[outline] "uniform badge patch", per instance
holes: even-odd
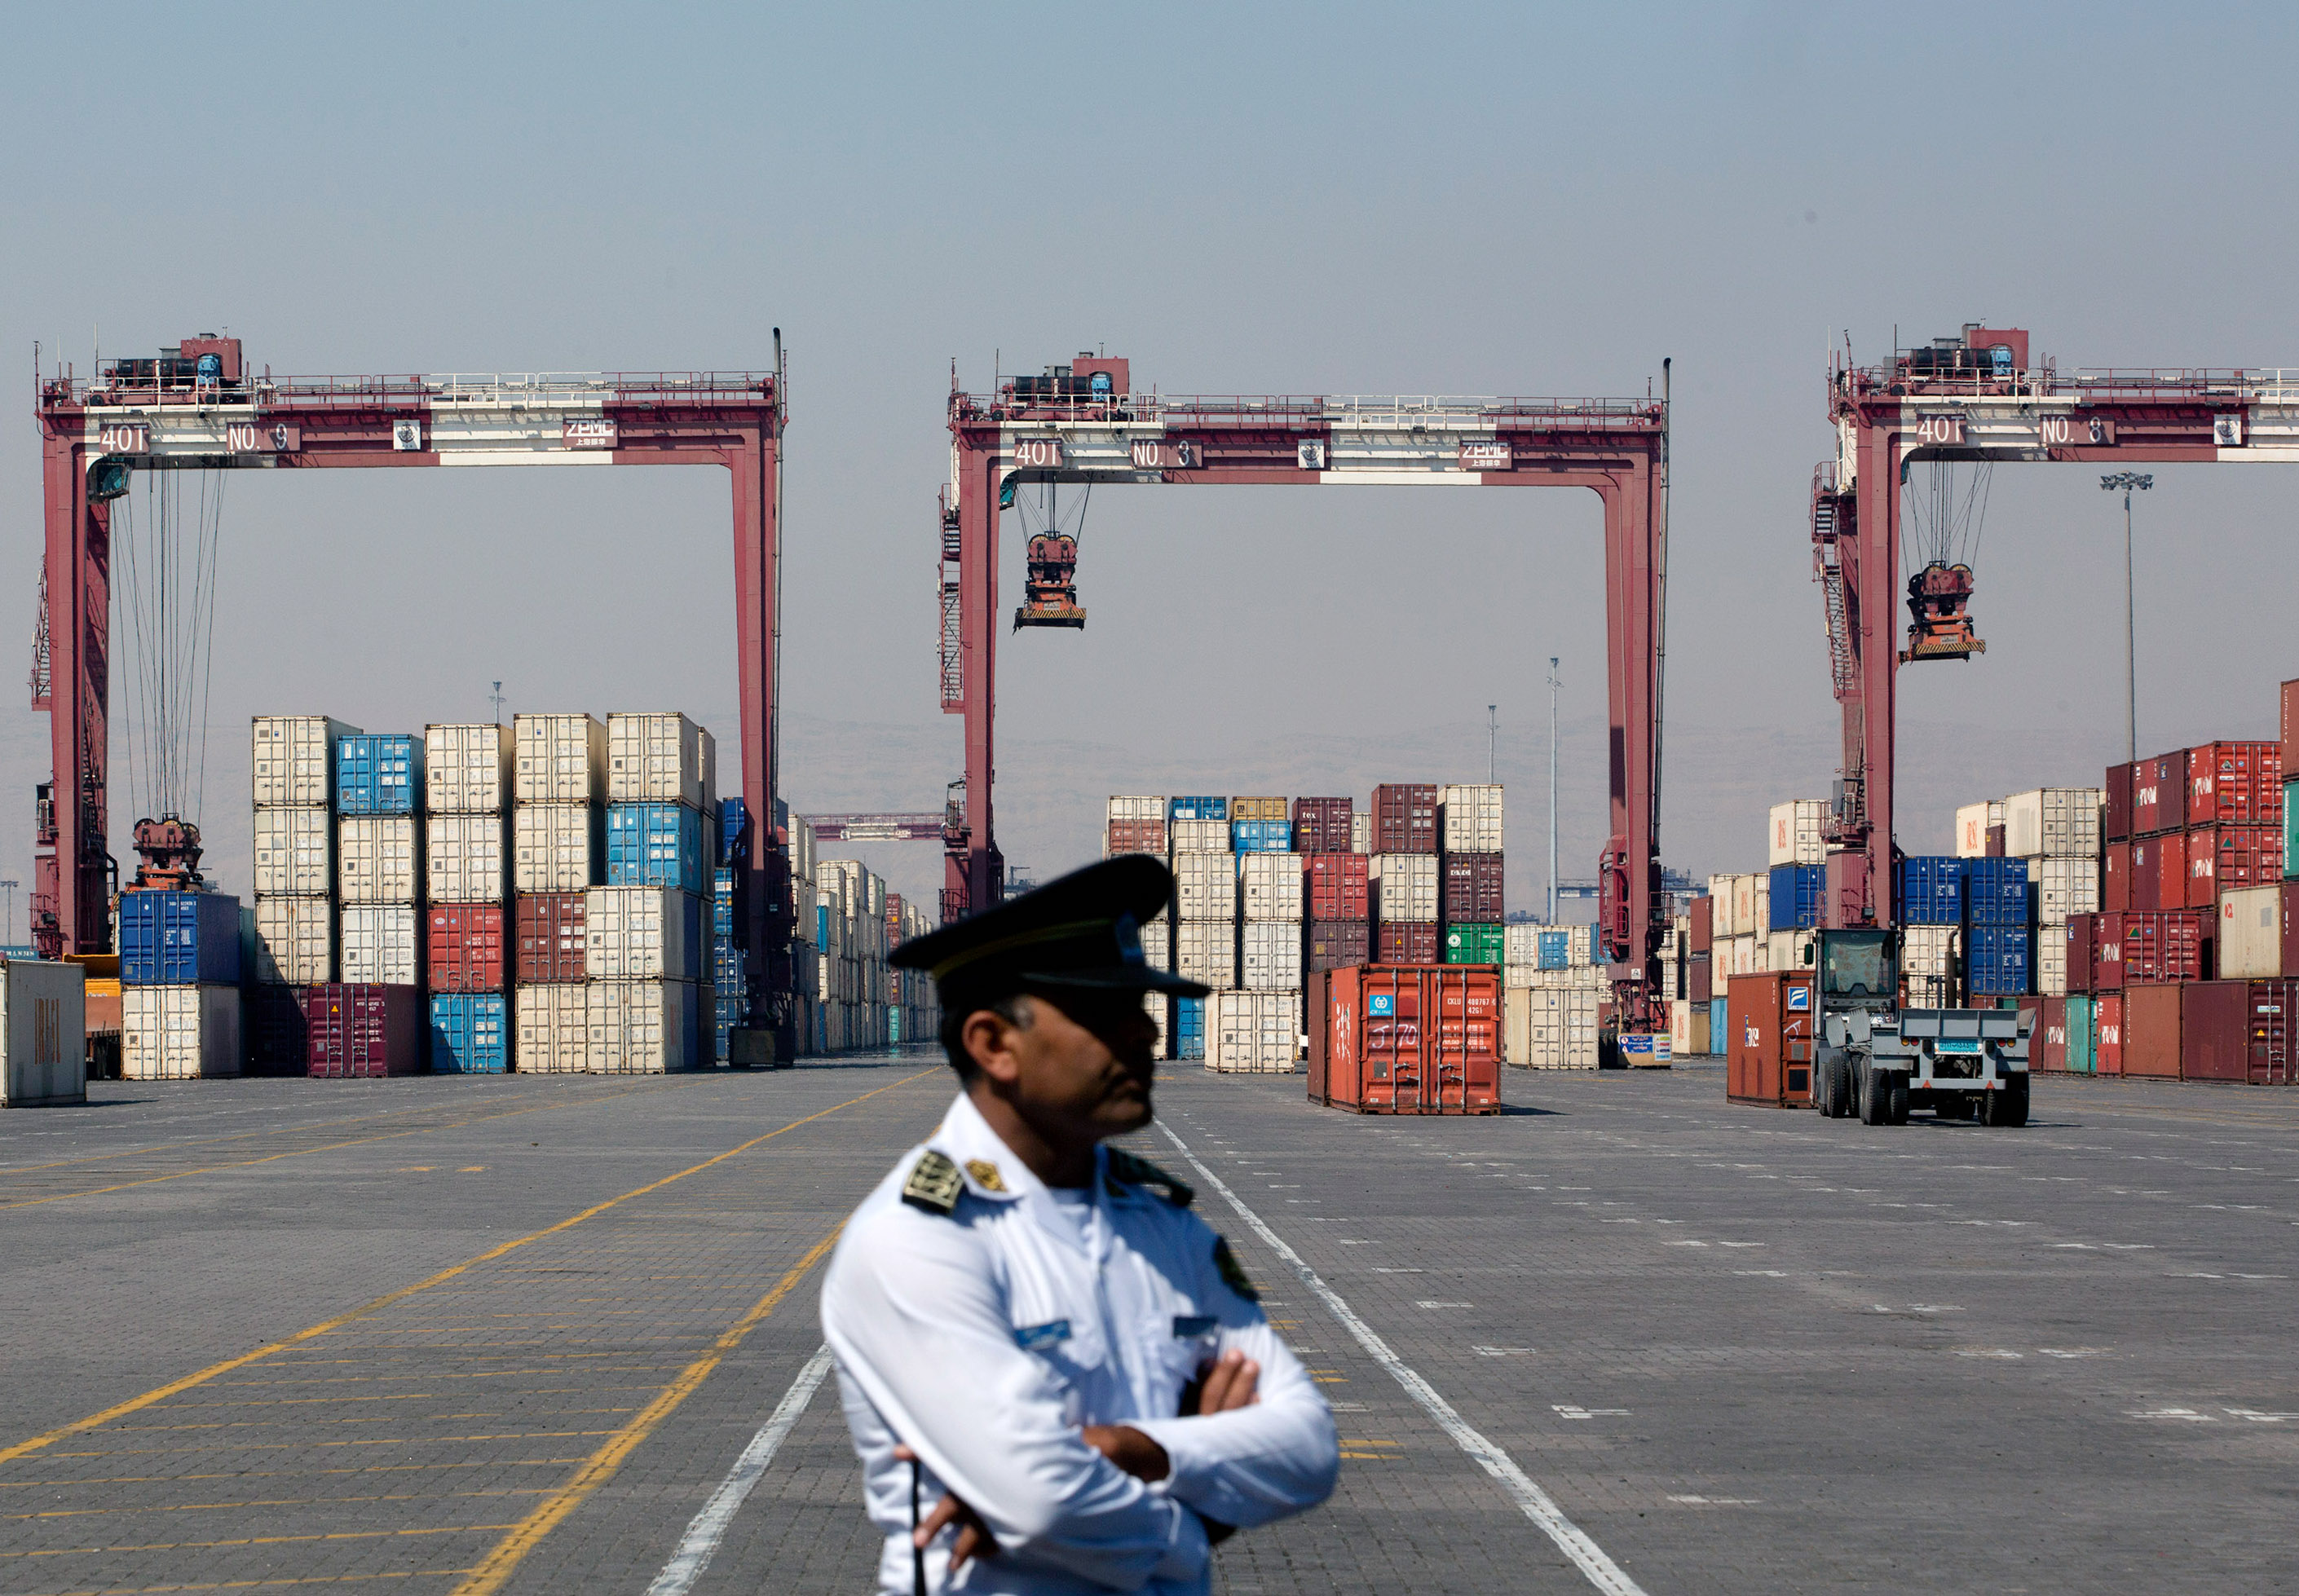
[[[901,1200],[916,1208],[946,1216],[952,1213],[964,1187],[957,1166],[947,1155],[931,1149],[924,1153],[913,1169],[901,1191]]]
[[[1194,1191],[1192,1187],[1146,1160],[1118,1149],[1111,1149],[1108,1154],[1108,1170],[1113,1179],[1152,1189],[1172,1206],[1185,1209],[1194,1199]]]
[[[1259,1302],[1258,1291],[1236,1260],[1225,1237],[1217,1236],[1213,1253],[1213,1261],[1224,1285],[1239,1296],[1250,1302]]]
[[[996,1165],[988,1160],[968,1160],[964,1168],[984,1190],[1003,1195],[1008,1189]]]
[[[1191,1339],[1213,1334],[1218,1327],[1218,1319],[1212,1315],[1175,1315],[1172,1319],[1173,1336],[1178,1339]]]
[[[1067,1319],[1059,1319],[1040,1325],[1018,1328],[1013,1333],[1017,1345],[1025,1351],[1038,1351],[1070,1339],[1071,1328]]]

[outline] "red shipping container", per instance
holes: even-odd
[[[2061,931],[2065,942],[2065,982],[2068,992],[2083,996],[2099,990],[2097,914],[2086,913],[2071,915]],[[2050,927],[2038,928],[2038,938],[2054,934]]]
[[[1714,996],[1712,955],[1708,954],[1695,954],[1687,961],[1688,999],[1696,1003],[1708,1003]]]
[[[515,972],[519,984],[575,983],[585,980],[585,894],[577,891],[518,895],[515,906]]]
[[[1704,894],[1692,899],[1688,909],[1689,926],[1689,951],[1694,954],[1706,954],[1713,951],[1713,900]]]
[[[2095,1002],[2095,1068],[2098,1075],[2112,1076],[2122,1074],[2123,1046],[2123,996],[2120,992],[2100,996]]]
[[[2132,800],[2134,764],[2126,763],[2107,766],[2104,775],[2103,837],[2108,842],[2128,841],[2132,833]]]
[[[2200,745],[2188,751],[2188,791],[2186,821],[2189,830],[2211,823],[2263,824],[2278,807],[2282,768],[2278,744],[2270,741],[2223,740]]]
[[[2187,907],[2187,840],[2186,833],[2170,833],[2154,839],[2150,856],[2154,875],[2152,891],[2154,906],[2164,911]]]
[[[1308,925],[1305,971],[1316,972],[1366,963],[1371,961],[1370,925],[1363,920],[1347,921],[1313,921]]]
[[[2190,907],[2216,908],[2220,890],[2274,884],[2281,881],[2283,865],[2281,828],[2261,825],[2220,825],[2195,829],[2187,834],[2187,880],[2185,905]]]
[[[2100,917],[2111,922],[2120,945],[2123,987],[2205,980],[2210,974],[2210,951],[2217,914],[2195,911],[2165,911]]]
[[[1727,1093],[1730,1101],[1786,1108],[1808,1106],[1813,1101],[1814,1003],[1812,970],[1733,975],[1728,994]]]
[[[1452,854],[1444,856],[1440,865],[1441,915],[1449,924],[1491,924],[1504,922],[1503,855],[1497,853],[1484,854]]]
[[[2132,835],[2136,838],[2180,831],[2185,828],[2187,779],[2186,750],[2137,762],[2133,768]]]
[[[2280,702],[2278,763],[2281,770],[2287,773],[2299,773],[2299,678],[2281,683]]]
[[[1105,856],[1114,856],[1123,854],[1146,854],[1161,856],[1166,853],[1166,822],[1163,818],[1109,820],[1106,824]]]
[[[247,1005],[248,1073],[260,1076],[304,1076],[309,1070],[309,1030],[305,1016],[303,988],[267,984],[254,988]]]
[[[2287,888],[2282,896],[2283,923],[2281,943],[2281,973],[2287,977],[2299,977],[2299,891]]]
[[[1371,964],[1318,972],[1310,979],[1307,1009],[1309,1034],[1308,1096],[1311,1102],[1361,1112],[1455,1114],[1498,1112],[1502,993],[1498,972],[1489,967]]]
[[[1994,858],[2005,857],[2005,827],[2000,824],[1988,827],[1985,833],[1984,856]]]
[[[1438,853],[1439,842],[1436,785],[1426,783],[1387,783],[1374,788],[1368,852],[1379,854]]]
[[[1293,850],[1304,854],[1351,852],[1352,848],[1353,800],[1348,798],[1298,798],[1292,801]]]
[[[308,1072],[313,1078],[376,1078],[421,1073],[427,1064],[427,1013],[422,992],[415,986],[361,983],[314,985],[303,989],[309,1032]]]
[[[1383,922],[1376,929],[1374,962],[1384,964],[1433,963],[1440,962],[1439,927],[1433,922]]]
[[[2295,983],[2283,980],[2194,981],[2181,988],[2181,1039],[2179,1061],[2182,1079],[2288,1085],[2291,1079],[2291,1015]]]
[[[489,992],[504,990],[507,971],[504,905],[498,903],[435,904],[427,912],[427,948],[428,989],[436,992]]]
[[[1369,856],[1343,851],[1311,853],[1307,864],[1307,918],[1313,921],[1365,921],[1369,919]]]
[[[2067,1071],[2068,1025],[2066,998],[2046,996],[2038,999],[2038,1013],[2034,1035],[2037,1043],[2036,1067],[2046,1073],[2063,1073]]]
[[[2102,885],[2102,907],[2107,910],[2122,911],[2137,906],[2131,902],[2134,849],[2145,845],[2125,840],[2107,843],[2104,848]]]
[[[2122,1074],[2178,1079],[2180,1074],[2181,999],[2187,984],[2130,986],[2124,994],[2124,1039]]]

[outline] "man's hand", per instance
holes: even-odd
[[[1170,1461],[1162,1446],[1146,1434],[1131,1426],[1087,1425],[1082,1427],[1083,1439],[1123,1471],[1147,1483],[1164,1479],[1170,1471]]]
[[[1201,1367],[1197,1378],[1183,1390],[1178,1416],[1208,1416],[1247,1408],[1257,1401],[1258,1364],[1233,1347]]]
[[[955,1525],[959,1527],[950,1552],[950,1569],[953,1574],[975,1555],[987,1559],[996,1555],[1000,1546],[986,1524],[970,1506],[954,1493],[947,1493],[934,1506],[913,1533],[913,1545],[922,1550],[946,1528]],[[898,1462],[917,1463],[918,1455],[907,1445],[897,1445],[892,1455]]]

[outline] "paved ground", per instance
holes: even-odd
[[[1718,1069],[1624,1076],[1507,1074],[1513,1112],[1478,1121],[1359,1119],[1306,1106],[1299,1078],[1214,1078],[1178,1069],[1160,1087],[1165,1126],[1141,1150],[1189,1177],[1336,1402],[1348,1458],[1337,1498],[1317,1515],[1235,1540],[1220,1558],[1225,1592],[1589,1591],[1589,1579],[1217,1188],[1224,1185],[1359,1322],[1644,1591],[2299,1589],[2290,1530],[2299,1501],[2298,1094],[2109,1081],[2046,1080],[2023,1132],[1917,1122],[1892,1129],[1724,1104]],[[0,1119],[0,1261],[9,1327],[0,1392],[0,1592],[192,1591],[334,1584],[429,1592],[645,1591],[816,1350],[817,1261],[847,1208],[940,1114],[949,1077],[915,1054],[760,1076],[104,1085],[100,1104]],[[859,1592],[875,1558],[831,1385],[806,1403],[693,1591]]]

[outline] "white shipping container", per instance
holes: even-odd
[[[1989,826],[1988,813],[1996,806],[1983,802],[1960,806],[1955,812],[1954,832],[1954,856],[1959,857],[1986,857],[1987,831]]]
[[[2103,852],[2103,790],[2087,789],[2040,789],[2013,795],[2002,802],[2006,857],[2099,859]]]
[[[1145,963],[1152,969],[1170,972],[1174,970],[1173,922],[1167,914],[1162,914],[1141,927],[1139,933]]]
[[[335,947],[336,905],[327,897],[257,897],[254,906],[256,935],[256,978],[259,982],[295,985],[323,984],[336,980]]]
[[[2038,922],[2046,927],[2063,926],[2071,915],[2099,912],[2102,906],[2101,861],[2096,854],[2085,857],[2045,857],[2030,860],[2029,876],[2036,888]]]
[[[258,807],[253,814],[253,891],[258,895],[331,895],[335,889],[334,815],[324,806]]]
[[[1303,857],[1299,854],[1250,851],[1238,855],[1240,872],[1240,905],[1245,922],[1283,922],[1298,927],[1303,916]]]
[[[675,980],[593,980],[586,985],[591,1071],[602,1074],[666,1073],[698,1067],[696,988],[693,983]]]
[[[252,724],[252,797],[255,806],[311,806],[331,807],[334,802],[334,748],[338,737],[359,734],[360,728],[324,716],[256,716]]]
[[[2220,979],[2270,979],[2281,976],[2282,887],[2277,885],[2223,889],[2220,897],[2216,958]]]
[[[337,893],[344,903],[412,903],[419,897],[422,883],[419,818],[411,815],[344,815],[337,820]]]
[[[673,712],[610,714],[607,724],[606,798],[614,803],[641,802],[681,804],[700,808],[702,803],[705,757],[702,729],[683,714]]]
[[[1813,967],[1814,963],[1816,933],[1808,928],[1768,933],[1765,970],[1784,972]]]
[[[2066,995],[2067,950],[2065,937],[2046,932],[2038,935],[2035,942],[2033,971],[2034,990],[2038,996],[2061,996]]]
[[[1222,821],[1183,819],[1168,822],[1167,839],[1169,852],[1177,856],[1186,854],[1228,853],[1232,835],[1228,822]]]
[[[1503,788],[1498,785],[1470,784],[1447,784],[1439,789],[1439,815],[1442,853],[1495,853],[1503,851]]]
[[[1732,883],[1735,878],[1730,875],[1718,874],[1708,877],[1708,896],[1711,901],[1711,919],[1712,939],[1720,939],[1735,933],[1736,928],[1732,917]]]
[[[1504,994],[1504,1055],[1506,1062],[1524,1067],[1552,1069],[1596,1069],[1599,1058],[1599,1008],[1607,994],[1595,988],[1538,988],[1512,989]]]
[[[553,715],[520,715],[514,717],[514,798],[518,804],[589,804],[600,801],[605,790],[606,728],[588,714]],[[569,889],[521,889],[544,890]]]
[[[425,873],[428,902],[504,902],[509,877],[508,811],[489,813],[436,814],[425,817]]]
[[[1371,904],[1375,921],[1390,923],[1433,923],[1439,919],[1438,904],[1439,856],[1425,854],[1378,854],[1372,856],[1369,867]]]
[[[1907,1008],[1942,1008],[1958,1006],[1953,978],[1911,975],[1905,978],[1904,984],[1904,1006]]]
[[[1351,817],[1351,852],[1362,855],[1369,852],[1371,813],[1361,810],[1353,810]]]
[[[1217,1072],[1292,1072],[1299,1056],[1302,1007],[1300,991],[1216,990],[1206,1001],[1206,1068]]]
[[[1172,862],[1175,881],[1175,911],[1180,921],[1227,923],[1236,917],[1239,875],[1236,855],[1224,851],[1176,853]],[[1220,827],[1225,834],[1225,823],[1202,823]]]
[[[1770,934],[1771,926],[1770,893],[1770,878],[1768,872],[1751,874],[1751,916],[1744,934],[1753,935],[1760,939]]]
[[[512,1007],[515,1024],[514,1068],[519,1073],[581,1073],[589,1071],[589,1034],[588,988],[585,984],[523,985],[517,988]]]
[[[1765,939],[1749,933],[1730,938],[1730,974],[1751,974],[1763,972],[1764,968],[1763,945]]]
[[[411,904],[346,905],[341,911],[340,979],[345,983],[421,985],[422,950],[425,939],[425,917]]]
[[[1900,972],[1905,976],[1945,982],[1953,980],[1960,939],[1959,928],[1949,926],[1910,926],[1902,928],[1900,934]]]
[[[511,805],[513,751],[510,729],[497,724],[433,724],[425,728],[425,809],[427,814],[474,814],[507,810]]]
[[[603,878],[602,811],[589,804],[537,804],[516,807],[512,818],[512,874],[514,889],[521,893],[583,890]]]
[[[1751,936],[1767,930],[1767,927],[1757,913],[1757,887],[1760,881],[1764,881],[1767,898],[1769,894],[1769,878],[1748,873],[1733,875],[1730,898],[1732,934],[1737,937]]]
[[[1537,972],[1539,954],[1539,932],[1551,928],[1530,922],[1506,924],[1504,929],[1504,964],[1512,983],[1516,984],[1515,978],[1520,972],[1531,971]]]
[[[1156,1038],[1151,1057],[1161,1060],[1168,1058],[1169,1013],[1173,1000],[1166,993],[1148,992],[1143,995],[1143,1010],[1156,1027]]]
[[[1108,798],[1106,818],[1110,821],[1152,821],[1166,819],[1167,811],[1167,799],[1161,796],[1125,796],[1114,795]]]
[[[127,986],[122,988],[121,1070],[123,1079],[148,1080],[236,1077],[242,1073],[241,994],[237,986]]]
[[[1297,991],[1302,988],[1303,944],[1300,924],[1291,922],[1249,922],[1242,929],[1240,987],[1255,991]]]
[[[1236,988],[1236,930],[1230,922],[1204,922],[1183,921],[1175,925],[1175,974],[1218,988]]]
[[[61,961],[11,959],[0,964],[0,1106],[22,1107],[78,1104],[86,1102],[85,966]]]
[[[1769,865],[1824,864],[1824,845],[1821,829],[1830,806],[1825,799],[1797,799],[1773,806],[1770,811]]]

